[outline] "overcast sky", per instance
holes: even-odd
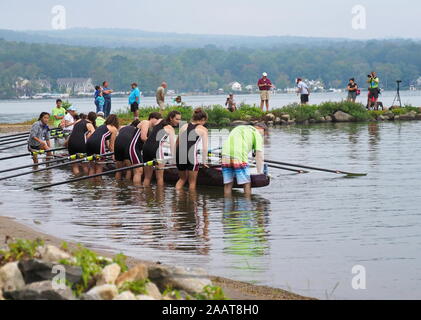
[[[40,1],[28,0],[0,0],[0,29],[27,30],[51,30],[52,9],[56,4],[66,7],[66,28],[82,27],[97,28],[126,28],[152,31],[209,34],[256,35],[260,36],[277,35],[290,35],[323,37],[372,38],[421,38],[421,1],[407,0],[304,0],[300,1],[270,0],[261,1],[255,0],[117,0],[113,1],[81,0],[44,0]],[[358,5],[363,5],[366,11],[366,29],[355,30],[352,26],[353,17],[352,8]],[[361,25],[354,17],[354,24]]]

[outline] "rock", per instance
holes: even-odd
[[[270,113],[266,115],[265,114],[264,120],[267,121],[275,121],[276,117],[274,114]]]
[[[121,271],[121,267],[117,264],[115,263],[105,267],[102,271],[101,275],[97,283],[97,285],[111,284],[115,284],[116,281],[119,276]]]
[[[179,290],[183,290],[191,294],[201,293],[205,286],[212,285],[212,283],[209,279],[204,271],[199,269],[193,270],[180,267],[149,266],[149,276],[150,280],[154,282],[162,291],[169,287]]]
[[[19,269],[17,261],[13,263],[9,263],[0,268],[0,291],[3,290],[4,292],[9,291],[14,291],[23,289],[25,285],[24,277]]]
[[[269,127],[273,127],[274,125],[274,121],[268,121],[267,124]]]
[[[50,245],[46,245],[42,247],[37,248],[39,249],[37,250],[41,257],[41,260],[48,262],[57,262],[61,260],[71,260],[72,256],[66,252],[54,246]]]
[[[315,119],[311,119],[310,118],[309,123],[312,124],[316,123],[316,120]]]
[[[421,120],[421,113],[420,113],[416,115],[415,119],[417,120]]]
[[[385,116],[381,115],[380,114],[377,118],[378,121],[385,121],[387,118]]]
[[[130,291],[127,291],[123,292],[114,298],[113,300],[122,300],[126,301],[137,300],[135,295],[131,292]]]
[[[354,118],[350,115],[346,113],[341,111],[338,111],[333,115],[333,119],[337,122],[349,122],[354,120]]]
[[[411,111],[411,112],[404,114],[400,116],[400,120],[407,120],[407,121],[411,120],[415,120],[415,119],[417,115],[418,114],[414,111]]]
[[[282,119],[280,117],[276,117],[275,121],[275,125],[281,125],[282,123]]]
[[[146,265],[144,264],[138,264],[133,268],[119,276],[115,282],[118,287],[122,285],[126,282],[131,282],[136,281],[147,280],[148,278],[148,269]]]
[[[30,284],[35,282],[39,282],[48,280],[52,280],[57,274],[52,272],[53,270],[54,264],[49,262],[45,262],[38,260],[27,260],[18,262],[18,267],[22,274],[26,284]],[[82,282],[82,269],[79,267],[67,266],[63,266],[65,269],[66,282],[67,281],[73,284],[78,284]]]
[[[138,300],[145,300],[143,301],[150,300],[157,300],[153,298],[153,297],[145,295],[137,295],[136,298]]]
[[[151,282],[147,282],[145,286],[146,290],[148,296],[152,297],[157,300],[161,300],[162,299],[162,295],[160,291],[157,286],[153,283]]]
[[[83,299],[86,300],[112,300],[118,296],[119,295],[117,287],[115,285],[105,284],[107,285],[97,286],[88,291],[86,294],[87,298],[88,297],[92,299]]]
[[[43,281],[30,284],[26,286],[21,290],[8,292],[5,292],[5,297],[10,300],[76,300],[70,288],[66,287],[62,288],[57,288],[53,287],[52,281]]]
[[[293,119],[288,121],[288,125],[292,125],[295,124],[295,120]]]
[[[400,116],[398,115],[397,114],[394,118],[395,122],[396,121],[400,120]]]
[[[250,125],[250,122],[249,121],[245,121],[238,120],[231,122],[231,126],[236,127],[236,126],[245,125]]]
[[[288,122],[290,119],[290,115],[288,114],[283,114],[285,115],[281,115],[281,119]]]
[[[282,120],[281,121],[281,125],[288,125],[288,121]]]
[[[324,117],[326,122],[332,122],[333,120],[331,116],[326,116]]]

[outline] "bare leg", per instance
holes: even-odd
[[[231,197],[232,195],[232,191],[234,183],[232,182],[233,183],[225,184],[224,187],[224,191],[225,197]]]
[[[126,177],[124,177],[128,180],[132,180],[132,170],[127,170],[126,173]],[[132,166],[132,164],[130,160],[125,160],[124,163],[124,167],[128,167]]]
[[[264,100],[261,100],[261,106],[260,107],[262,111],[264,110],[264,106],[265,102]]]
[[[153,168],[151,167],[145,167],[144,170],[145,178],[143,183],[144,187],[150,187],[151,183],[151,181],[153,173]]]
[[[124,163],[121,161],[116,161],[116,168],[119,169],[123,168],[124,167]],[[117,172],[115,175],[115,179],[119,181],[122,180],[122,174],[121,172]]]
[[[198,171],[190,171],[188,172],[189,186],[189,190],[191,191],[195,191],[196,189],[198,173]]]
[[[78,176],[80,174],[79,165],[80,164],[72,164],[72,171],[74,175]]]
[[[243,187],[244,189],[244,193],[246,196],[250,196],[252,193],[251,187],[251,183],[247,183],[249,184],[245,184]]]
[[[137,168],[132,171],[134,171],[133,182],[135,186],[141,186],[142,184],[142,182],[143,168]]]
[[[134,113],[134,118],[135,120],[139,118],[139,112],[137,109]]]
[[[81,164],[84,174],[87,175],[89,174],[89,164],[87,163],[82,163],[82,166]]]
[[[269,112],[269,100],[266,100],[266,111]]]
[[[188,172],[186,171],[179,171],[179,179],[176,185],[176,190],[182,190],[184,187],[188,179]]]
[[[165,164],[158,164],[158,167],[156,171],[155,169],[155,173],[157,182],[157,186],[159,187],[163,187],[164,185],[164,172]],[[162,170],[157,170],[160,169]]]

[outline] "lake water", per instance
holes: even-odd
[[[163,191],[154,189],[146,190],[116,183],[112,178],[105,178],[102,184],[86,182],[62,186],[41,192],[32,191],[30,187],[71,178],[70,172],[57,170],[0,182],[0,212],[47,233],[72,241],[82,242],[95,249],[112,249],[140,258],[167,263],[206,268],[211,274],[286,289],[305,295],[325,299],[421,299],[421,145],[419,141],[421,126],[419,122],[387,123],[296,126],[273,129],[266,139],[265,148],[267,159],[359,172],[368,172],[368,177],[350,178],[320,172],[298,175],[272,169],[272,183],[268,188],[256,189],[252,199],[245,199],[240,191],[231,199],[225,199],[219,188],[200,188],[196,194],[176,193],[171,185]],[[366,270],[367,289],[357,291],[352,288],[352,268],[361,264]],[[0,162],[1,169],[30,163],[28,158]],[[34,225],[34,220],[40,221],[42,225]],[[24,148],[13,151],[19,154]]]
[[[30,120],[38,117],[40,113],[45,111],[50,112],[55,105],[55,100],[0,100],[0,123],[15,123]],[[187,104],[195,107],[204,105],[223,104],[225,103],[226,96],[222,95],[215,95],[213,96],[187,96],[183,97],[183,101]],[[346,99],[347,93],[315,93],[311,95],[310,102],[316,104],[327,101],[339,101]],[[271,107],[278,108],[294,102],[298,102],[298,98],[296,94],[277,94],[272,96],[271,103]],[[86,98],[80,99],[76,98],[69,101],[81,112],[87,113],[96,109],[91,98]],[[401,93],[403,104],[411,104],[415,106],[421,106],[421,91],[405,91]],[[237,95],[235,98],[237,103],[256,104],[260,104],[260,99],[259,95]],[[388,91],[383,93],[380,99],[386,106],[391,106],[397,93]],[[113,110],[116,111],[127,107],[128,103],[126,98],[113,98]],[[147,106],[156,105],[155,98],[150,97],[142,98],[141,106]],[[364,91],[358,99],[359,102],[366,104],[366,94]],[[171,97],[167,97],[168,101],[172,101]]]

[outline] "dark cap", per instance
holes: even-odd
[[[268,131],[268,126],[263,122],[259,122],[255,124],[254,125],[254,126],[262,129],[265,131]]]

